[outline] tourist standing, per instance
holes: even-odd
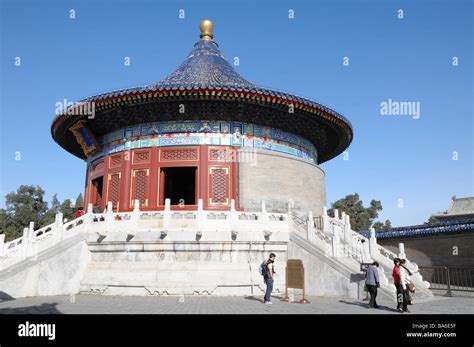
[[[84,215],[83,208],[81,207],[79,207],[76,211],[74,215],[74,218],[79,218]]]
[[[374,308],[379,308],[379,307],[376,302],[377,290],[380,286],[379,281],[379,276],[378,271],[379,263],[375,261],[370,265],[368,266],[366,276],[366,283],[370,296],[369,307]]]
[[[407,284],[412,284],[413,286],[413,283],[410,276],[412,276],[412,273],[407,267],[406,259],[401,259],[401,261],[400,266],[404,268],[406,270],[407,274]],[[407,304],[410,305],[414,305],[415,302],[412,299],[410,288],[408,288],[408,289],[406,292],[407,300]]]
[[[406,287],[406,277],[402,280],[401,275],[402,277],[401,269],[400,265],[401,261],[399,258],[394,258],[394,266],[392,275],[396,289],[397,299],[397,310],[401,312],[407,312],[407,303],[405,291]]]
[[[271,294],[273,289],[274,277],[275,272],[274,269],[274,263],[276,256],[274,253],[271,253],[268,260],[266,261],[265,266],[264,279],[266,286],[266,293],[264,299],[264,304],[272,304],[271,299]]]
[[[408,271],[404,265],[406,262],[406,260],[401,258],[400,263],[399,271],[400,273],[400,284],[402,288],[403,302],[402,311],[405,312],[410,312],[407,307],[408,303],[411,298],[409,296],[409,291],[408,284],[410,283]]]

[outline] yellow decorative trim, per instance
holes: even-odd
[[[85,122],[84,120],[80,120],[68,129],[73,133],[74,137],[75,136],[76,140],[81,147],[83,151],[84,154],[88,157],[90,157],[97,149],[97,148],[93,143],[91,147],[90,147],[86,144],[79,130],[81,127],[85,129],[86,129],[84,124]]]

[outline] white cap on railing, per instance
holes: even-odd
[[[376,237],[376,233],[374,228],[370,228],[370,238],[374,238]]]
[[[140,201],[139,199],[135,199],[134,202],[134,211],[139,211],[140,209]]]

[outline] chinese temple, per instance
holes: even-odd
[[[112,91],[87,98],[56,117],[51,126],[52,136],[59,145],[72,154],[87,161],[85,192],[85,207],[91,202],[98,211],[104,211],[107,202],[112,202],[114,211],[131,211],[135,200],[139,200],[141,210],[155,210],[163,208],[166,198],[170,198],[172,208],[196,209],[198,199],[203,199],[204,209],[229,210],[231,200],[235,200],[236,208],[247,210],[259,208],[261,200],[266,200],[269,210],[285,210],[289,200],[296,209],[313,211],[320,214],[325,203],[324,172],[317,166],[335,157],[349,146],[353,135],[350,122],[338,113],[316,102],[286,93],[261,87],[245,79],[227,62],[213,38],[213,23],[205,19],[200,25],[200,39],[180,66],[161,81],[135,88]]]
[[[291,94],[262,87],[246,80],[227,62],[213,38],[213,24],[207,19],[200,24],[200,39],[180,66],[161,81],[135,88],[118,90],[88,97],[57,115],[51,126],[52,138],[64,149],[87,163],[85,186],[85,214],[67,222],[59,212],[54,223],[37,229],[32,221],[20,238],[7,242],[0,237],[0,296],[5,293],[12,297],[76,294],[131,295],[262,295],[266,287],[257,267],[272,253],[276,253],[274,295],[284,295],[287,283],[309,295],[361,298],[364,282],[361,264],[376,260],[380,263],[381,295],[395,300],[395,288],[390,281],[394,258],[399,255],[379,246],[374,229],[366,237],[352,230],[349,216],[336,210],[334,217],[327,215],[324,171],[318,166],[337,156],[350,145],[353,135],[351,123],[338,113],[316,102]],[[430,296],[429,285],[419,275],[415,275],[419,296]],[[288,281],[284,269],[291,258],[301,265]],[[416,273],[417,265],[412,262],[409,267]]]

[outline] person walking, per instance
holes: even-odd
[[[377,292],[377,288],[380,288],[378,271],[379,263],[375,261],[370,265],[368,266],[366,276],[366,283],[370,296],[369,307],[372,308],[379,308],[379,307],[376,302]]]
[[[408,285],[410,282],[408,272],[405,266],[404,265],[406,264],[406,260],[401,258],[400,263],[399,271],[400,275],[400,284],[402,288],[402,298],[403,300],[402,311],[410,313],[410,312],[407,307],[410,298],[409,295],[409,290]]]
[[[410,284],[414,289],[414,285],[410,276],[412,276],[413,275],[411,271],[408,268],[406,259],[401,259],[400,266],[402,267],[406,270],[407,274],[407,284],[408,290],[406,291],[407,301],[407,305],[414,305],[415,303],[411,295]]]
[[[400,266],[401,260],[398,258],[394,258],[394,266],[393,270],[392,275],[396,289],[397,299],[397,310],[403,313],[408,311],[407,307],[407,303],[405,291],[406,287],[406,278],[402,278],[401,268]],[[405,277],[405,274],[402,275]]]
[[[266,293],[264,297],[264,304],[272,304],[271,299],[271,294],[273,290],[274,276],[275,272],[274,267],[274,263],[276,256],[274,253],[271,253],[268,260],[264,263],[264,274],[263,272],[264,279],[266,286]]]

